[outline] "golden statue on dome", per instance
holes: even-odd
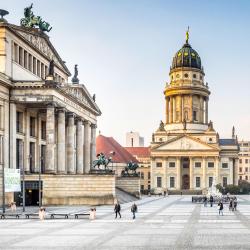
[[[188,28],[186,32],[186,42],[188,45],[189,35],[189,25]]]

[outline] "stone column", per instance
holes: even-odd
[[[203,101],[203,97],[201,96],[200,95],[199,102],[199,123],[203,123],[202,119],[203,120],[202,116],[203,118],[203,107],[202,109],[203,104],[202,106]]]
[[[181,94],[180,99],[180,108],[179,106],[180,112],[180,122],[183,122],[183,97]]]
[[[91,154],[90,163],[92,164],[93,162],[96,158],[96,131],[97,125],[95,124],[91,124]]]
[[[215,163],[216,177],[217,183],[215,184],[219,184],[220,182],[220,178],[219,163],[219,157],[215,157]]]
[[[207,187],[206,182],[206,159],[204,156],[202,159],[202,166],[203,180],[203,188],[206,188]]]
[[[173,121],[173,98],[174,97],[170,96],[170,106],[169,119],[169,123],[172,123]]]
[[[39,170],[41,162],[40,158],[41,156],[41,117],[38,109],[37,113],[36,122],[36,130],[37,128],[36,132],[37,138],[36,143],[36,147],[35,151],[36,149],[35,164],[35,172],[38,173],[39,173]]]
[[[16,131],[16,104],[12,102],[10,102],[10,150],[10,168],[16,168]]]
[[[65,154],[66,150],[65,131],[65,110],[63,109],[59,109],[58,112],[58,124],[57,143],[57,172],[60,174],[65,174],[66,172],[66,158]]]
[[[74,114],[72,113],[68,113],[68,120],[67,137],[67,172],[70,174],[75,174],[74,157]]]
[[[169,97],[166,97],[166,123],[169,123]]]
[[[29,173],[30,171],[30,144],[29,146],[30,140],[29,142],[30,136],[30,114],[28,110],[26,110],[25,115],[25,133],[24,150],[24,169],[26,173]]]
[[[77,118],[76,135],[76,156],[77,162],[76,164],[77,174],[83,174],[84,170],[83,163],[83,131],[82,120],[79,116],[79,118]]]
[[[206,99],[206,110],[205,113],[206,111],[205,116],[205,123],[208,124],[208,96]]]
[[[193,95],[190,95],[190,121],[193,122],[194,121],[193,118]]]
[[[90,132],[90,122],[86,120],[84,122],[84,171],[85,173],[89,173],[90,169],[90,140],[91,142],[90,135],[91,137]]]
[[[177,161],[176,172],[176,189],[179,190],[181,189],[180,180],[180,176],[181,178],[180,173],[181,164],[180,157],[177,157]]]
[[[194,182],[193,177],[193,160],[191,156],[190,158],[189,164],[190,170],[190,188],[191,190],[195,187],[194,186],[193,180]]]
[[[233,160],[234,170],[234,185],[238,185],[238,163],[239,159],[238,158],[234,158]]]
[[[56,173],[55,162],[55,109],[53,105],[51,105],[47,107],[46,122],[46,148],[45,167],[45,173]]]

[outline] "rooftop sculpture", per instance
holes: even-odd
[[[25,8],[24,11],[24,18],[22,18],[20,22],[21,26],[29,28],[39,28],[42,32],[47,31],[45,32],[49,32],[52,28],[48,22],[43,21],[41,17],[39,16],[35,16],[32,10],[33,6],[33,4],[29,5],[31,6]]]

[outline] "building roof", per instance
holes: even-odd
[[[112,137],[106,137],[102,135],[98,135],[96,139],[96,154],[103,153],[107,156],[106,157],[112,156],[113,162],[118,163],[128,163],[131,161],[135,163],[138,163],[137,159],[133,156],[123,147]],[[115,152],[115,155],[112,155],[111,153],[112,151]]]
[[[237,145],[238,144],[236,139],[219,139],[219,145],[227,146],[228,145]]]
[[[125,147],[126,150],[131,154],[136,157],[141,158],[149,158],[150,156],[150,148],[148,147]]]

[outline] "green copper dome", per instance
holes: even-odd
[[[199,54],[194,50],[188,42],[186,42],[183,46],[175,55],[172,62],[172,68],[170,69],[174,69],[182,67],[187,67],[196,68],[202,70],[201,61]]]

